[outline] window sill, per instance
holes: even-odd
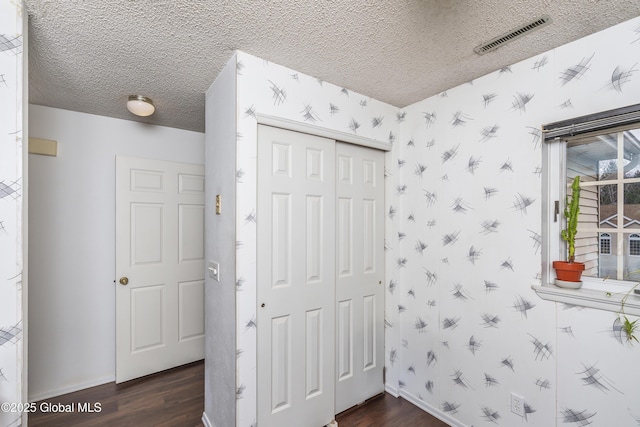
[[[619,312],[621,300],[626,294],[625,292],[606,294],[606,292],[601,290],[586,289],[582,288],[578,289],[564,289],[551,284],[546,286],[532,285],[532,289],[537,293],[539,297],[545,300],[558,302],[614,312]],[[624,309],[625,313],[629,315],[640,316],[640,297],[631,293],[626,300]]]

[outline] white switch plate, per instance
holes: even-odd
[[[217,281],[220,281],[220,267],[219,263],[211,261],[210,260],[208,269],[209,273],[209,277]]]

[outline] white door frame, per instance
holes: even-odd
[[[386,152],[390,152],[393,146],[389,143],[375,140],[348,133],[321,127],[284,118],[258,113],[256,115],[257,120],[256,129],[256,133],[258,125],[266,125],[292,131],[333,139],[340,142],[343,142],[376,149]]]

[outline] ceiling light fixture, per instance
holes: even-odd
[[[149,116],[154,113],[155,109],[153,102],[150,98],[144,96],[136,95],[129,95],[127,103],[127,109],[132,113],[136,115],[144,117]]]

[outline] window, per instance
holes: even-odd
[[[639,255],[639,241],[632,242],[631,235],[640,233],[640,123],[637,128],[614,129],[567,138],[565,143],[566,157],[565,171],[566,181],[570,183],[575,176],[580,176],[581,185],[580,212],[578,224],[579,230],[576,240],[576,245],[579,249],[575,260],[586,263],[584,276],[622,280],[640,280],[640,262],[630,261],[632,246]],[[610,236],[609,253],[604,256],[598,248],[598,237],[603,232]],[[616,243],[629,241],[629,246]]]
[[[545,252],[543,262],[548,270],[543,272],[545,284],[554,280],[549,266],[552,260],[566,258],[566,246],[558,236],[565,223],[563,214],[565,197],[571,192],[570,185],[575,177],[579,175],[581,191],[580,211],[576,241],[576,260],[585,263],[583,277],[623,281],[640,281],[640,259],[637,263],[632,257],[640,257],[640,104],[589,116],[581,117],[545,126],[544,165],[546,207],[549,217],[543,219],[543,236]]]
[[[640,104],[629,107],[543,126],[545,137],[543,152],[543,218],[542,287],[534,287],[542,298],[617,311],[620,299],[607,301],[604,295],[624,295],[640,278]],[[565,260],[567,255],[566,243],[560,239],[560,231],[565,225],[564,210],[565,198],[571,191],[571,183],[576,176],[580,177],[581,194],[576,247],[576,261],[584,262],[583,285],[580,290],[566,290],[542,289],[553,283],[555,274],[551,266],[553,260]],[[546,298],[543,294],[555,293],[561,297]],[[594,306],[584,300],[598,301]]]
[[[601,233],[600,236],[600,255],[610,255],[611,253],[611,235],[607,233]]]

